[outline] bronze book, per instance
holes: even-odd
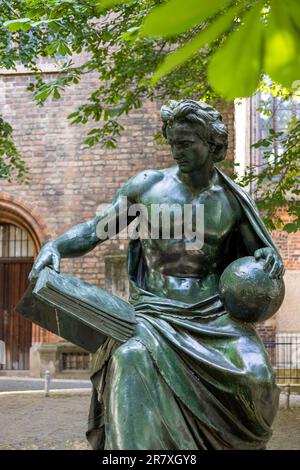
[[[135,334],[135,309],[128,303],[103,289],[89,284],[82,280],[66,274],[59,274],[49,268],[44,268],[41,272],[35,285],[31,284],[16,307],[16,311],[33,322],[69,341],[91,352],[95,352],[109,336],[123,343]]]

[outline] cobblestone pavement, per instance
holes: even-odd
[[[89,396],[54,396],[48,398],[33,396],[0,396],[0,450],[19,449],[59,449],[88,450],[89,446],[85,438],[86,425],[90,400]],[[274,434],[268,445],[269,450],[300,450],[300,396],[291,396],[291,410],[286,410],[281,407],[274,424]],[[280,402],[284,403],[284,396]]]
[[[37,390],[43,390],[45,385],[44,379],[21,378],[13,377],[0,377],[0,392],[7,391],[14,391]],[[88,380],[51,379],[50,384],[50,389],[63,389],[86,388],[91,388],[91,382]]]
[[[1,422],[0,433],[0,450],[11,449],[88,449],[89,447],[85,437],[86,426],[90,400],[89,396],[58,396],[53,395],[47,398],[34,396],[0,396],[0,417]]]

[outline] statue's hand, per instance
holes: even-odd
[[[60,264],[61,256],[58,250],[54,247],[52,243],[48,243],[42,248],[35,261],[31,271],[29,274],[29,278],[30,282],[35,281],[39,274],[42,269],[47,266],[52,266],[56,272],[60,273]]]
[[[266,260],[264,266],[264,270],[268,272],[271,279],[278,278],[282,277],[284,273],[284,266],[280,258],[276,252],[272,248],[268,247],[263,248],[259,249],[254,252],[254,256],[256,260],[262,259]]]

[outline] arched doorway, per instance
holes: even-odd
[[[28,284],[28,275],[32,266],[35,254],[35,247],[30,235],[25,228],[16,225],[11,223],[4,223],[0,221],[0,339],[5,343],[5,364],[0,366],[2,369],[13,370],[22,370],[29,369],[29,352],[32,340],[32,324],[16,313],[15,314],[14,308],[23,294]]]

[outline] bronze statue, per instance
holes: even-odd
[[[228,134],[219,112],[206,103],[185,99],[162,107],[163,133],[170,145],[176,166],[162,170],[145,170],[124,184],[109,207],[92,220],[76,226],[42,248],[31,273],[31,279],[35,279],[45,266],[52,266],[59,273],[61,257],[82,256],[104,240],[97,231],[98,223],[104,220],[115,220],[118,231],[123,228],[120,206],[122,197],[127,197],[129,209],[134,204],[141,204],[148,214],[148,230],[153,229],[150,215],[151,205],[165,203],[192,207],[193,212],[201,203],[204,207],[204,243],[193,246],[194,241],[189,237],[175,238],[175,218],[171,218],[171,238],[147,237],[143,231],[129,243],[128,270],[130,285],[130,302],[134,305],[137,323],[134,337],[122,344],[108,337],[95,356],[92,378],[93,390],[87,437],[94,449],[140,449],[149,450],[178,449],[264,449],[271,434],[271,426],[277,410],[279,393],[268,356],[252,322],[251,314],[238,307],[232,313],[223,301],[224,289],[219,291],[220,276],[231,263],[249,255],[254,257],[270,281],[270,290],[277,288],[282,301],[282,278],[284,270],[282,260],[251,199],[243,190],[213,165],[226,157]],[[245,295],[236,281],[237,297]],[[135,218],[128,211],[125,226]],[[267,311],[268,317],[279,306],[278,297],[276,306]],[[255,284],[255,275],[250,275],[252,288]],[[262,297],[258,296],[256,304],[259,310]],[[161,225],[154,228],[161,234]],[[255,310],[256,319],[261,319]]]

